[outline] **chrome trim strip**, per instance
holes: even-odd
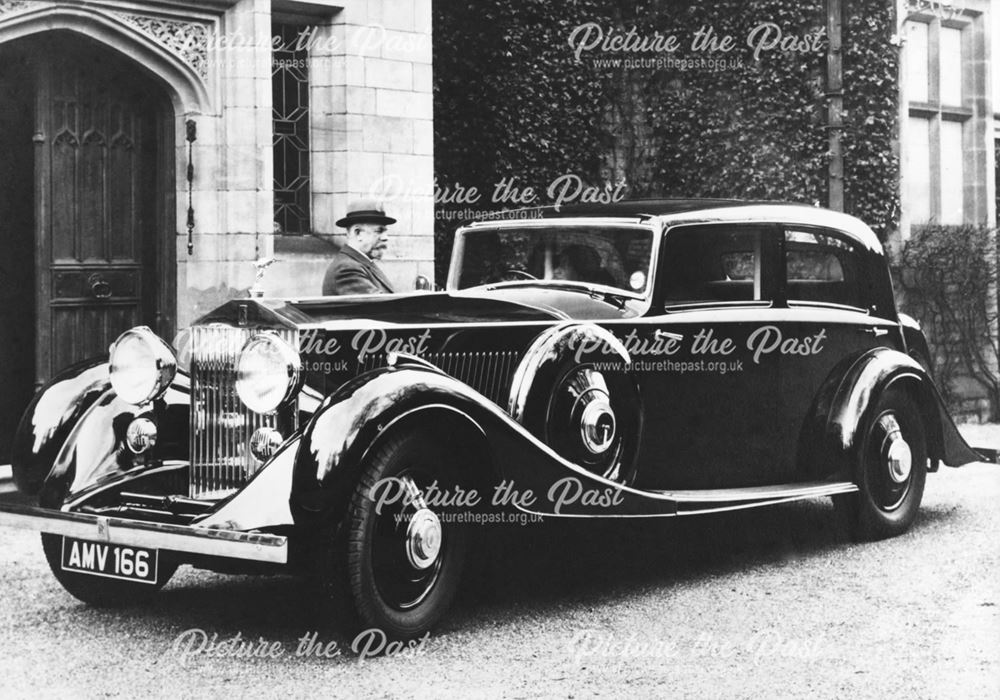
[[[825,489],[806,490],[796,494],[774,495],[766,499],[732,505],[713,507],[694,508],[672,512],[637,514],[625,514],[609,513],[605,514],[545,513],[539,512],[513,504],[516,508],[522,512],[547,518],[569,518],[584,519],[605,518],[610,519],[623,518],[633,519],[658,518],[708,514],[741,510],[843,494],[853,493],[859,490],[856,484],[848,482],[829,483]]]
[[[726,489],[662,491],[658,492],[669,496],[680,503],[691,502],[723,502],[752,501],[767,498],[810,497],[814,494],[820,496],[857,491],[857,486],[852,482],[805,482],[767,486]]]
[[[121,518],[58,511],[37,507],[0,503],[0,526],[4,526],[39,530],[43,532],[111,543],[198,554],[281,564],[287,563],[288,542],[285,536],[144,522]]]

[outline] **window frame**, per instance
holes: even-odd
[[[969,31],[973,31],[975,18],[962,15],[958,18],[947,19],[924,13],[916,13],[906,18],[904,27],[919,23],[927,26],[927,101],[915,101],[906,96],[905,118],[926,120],[928,129],[929,191],[929,215],[927,221],[910,221],[913,226],[941,223],[945,208],[944,195],[942,126],[944,122],[961,124],[963,145],[961,215],[961,221],[949,225],[960,225],[968,220],[975,205],[966,189],[970,179],[969,168],[964,156],[965,146],[970,138],[969,131],[974,117],[973,100],[967,88],[969,65],[976,62],[969,62],[970,40]],[[960,30],[961,34],[959,63],[962,67],[962,73],[959,77],[962,85],[961,104],[947,104],[942,101],[941,94],[942,63],[941,56],[941,28]],[[907,202],[912,200],[907,183]],[[903,173],[909,183],[909,170]],[[907,56],[908,61],[914,60],[914,56]],[[909,81],[910,75],[908,70],[905,79]],[[907,147],[911,145],[908,138]]]
[[[874,299],[870,290],[860,283],[860,279],[852,282],[859,291],[860,300],[865,306],[810,300],[790,299],[788,293],[787,256],[787,234],[794,232],[827,236],[844,242],[848,247],[849,253],[857,260],[857,274],[862,280],[870,275],[868,258],[863,249],[854,239],[836,229],[819,226],[792,224],[780,225],[778,265],[780,273],[778,305],[782,308],[796,309],[809,308],[835,309],[858,312],[869,316],[873,315]],[[845,273],[845,284],[849,282]]]
[[[299,189],[294,206],[300,208],[302,212],[301,218],[305,223],[301,230],[290,230],[285,224],[286,219],[284,215],[279,221],[279,210],[288,207],[284,203],[279,205],[278,192],[294,191],[279,186],[279,160],[277,156],[279,145],[276,106],[272,105],[271,127],[272,139],[272,185],[273,201],[272,208],[276,234],[284,236],[302,236],[312,234],[315,228],[315,214],[313,204],[313,177],[312,90],[313,78],[311,74],[310,53],[308,46],[303,51],[279,51],[276,45],[271,52],[271,85],[272,93],[276,88],[275,83],[278,78],[276,64],[280,54],[289,54],[293,60],[304,60],[303,70],[306,84],[303,94],[305,95],[304,116],[300,117],[300,121],[304,121],[304,134],[299,134],[297,130],[295,136],[302,136],[304,143],[298,154],[300,164],[298,178],[305,178],[305,184]],[[272,41],[275,37],[283,36],[284,30],[301,32],[309,27],[307,23],[273,16],[271,26]]]
[[[779,287],[779,276],[776,266],[779,233],[783,230],[781,225],[767,222],[747,221],[743,222],[694,222],[669,226],[664,232],[661,242],[655,270],[655,307],[662,309],[662,313],[669,314],[717,308],[769,309],[777,306]],[[739,228],[756,230],[758,234],[755,244],[756,261],[755,266],[754,295],[759,298],[752,300],[717,300],[680,303],[670,303],[666,298],[665,262],[668,254],[667,248],[673,234],[691,229],[720,229],[727,233]]]

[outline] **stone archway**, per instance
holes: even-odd
[[[64,2],[47,2],[43,0],[0,0],[0,45],[47,32],[65,31],[84,36],[130,59],[162,83],[169,96],[176,115],[194,115],[211,112],[211,100],[207,88],[209,41],[211,30],[206,24],[150,18],[128,13]]]

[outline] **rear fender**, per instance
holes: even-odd
[[[912,357],[923,367],[929,376],[933,379],[933,374],[930,361],[931,353],[926,338],[923,333],[919,322],[909,315],[901,313],[899,317],[907,352]]]
[[[820,391],[800,443],[800,463],[806,468],[813,463],[824,476],[853,477],[853,470],[863,431],[881,395],[891,387],[899,387],[905,390],[917,404],[924,422],[932,470],[939,461],[954,467],[983,459],[961,437],[927,371],[912,357],[898,351],[886,348],[875,348],[863,354],[852,363],[845,363],[836,369]]]

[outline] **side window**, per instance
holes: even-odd
[[[862,293],[860,274],[862,268],[860,254],[852,243],[831,234],[813,231],[788,230],[785,234],[785,261],[787,298],[790,306],[801,304],[829,304],[867,309],[867,305]]]
[[[668,232],[665,238],[660,268],[666,308],[690,305],[729,303],[765,304],[762,292],[762,241],[763,231],[760,227],[732,225],[709,225],[677,228]]]

